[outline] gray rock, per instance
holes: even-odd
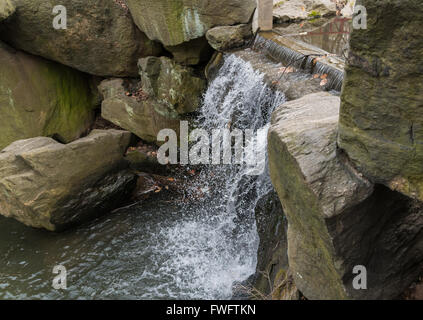
[[[50,138],[41,137],[17,141],[0,152],[0,211],[2,215],[13,218],[29,226],[46,229],[52,231],[58,231],[109,211],[119,205],[135,187],[136,181],[134,175],[121,170],[127,166],[123,156],[130,139],[130,133],[125,131],[111,130],[93,130],[90,135],[66,145],[61,144]]]
[[[16,10],[15,6],[12,2],[11,0],[2,0],[0,3],[0,22],[6,19],[12,15],[15,11]]]
[[[128,90],[123,79],[113,79],[109,80],[105,80],[100,84],[99,89],[103,94],[104,99],[102,103],[102,109],[101,113],[102,117],[116,125],[133,133],[145,141],[157,143],[157,135],[160,130],[169,128],[179,132],[179,123],[180,119],[178,114],[175,110],[171,109],[160,103],[153,97],[147,95],[140,97],[132,95],[130,96],[127,95]]]
[[[202,95],[206,87],[205,80],[195,75],[193,69],[179,65],[167,57],[148,57],[139,60],[138,66],[140,70],[142,89],[151,97],[153,97],[160,103],[180,114],[190,113],[196,110],[200,105]]]
[[[285,300],[299,300],[299,292],[296,287],[289,269],[289,265],[287,253],[287,222],[279,199],[276,192],[272,191],[257,202],[255,214],[260,241],[258,252],[258,260],[255,280],[251,292],[252,298],[262,299]]]
[[[423,224],[422,205],[414,203],[404,196],[379,185],[375,187],[352,167],[343,154],[337,154],[336,141],[340,99],[327,93],[315,93],[283,105],[274,112],[269,137],[270,174],[288,220],[288,249],[289,267],[298,289],[309,299],[391,299],[396,297],[416,279],[421,269],[423,258]],[[353,269],[357,265],[363,265],[367,268],[368,282],[368,290],[355,290],[352,286],[354,276]]]
[[[55,4],[50,1],[38,0],[16,0],[16,14],[2,24],[0,31],[0,38],[9,43],[14,47],[61,63],[91,74],[101,76],[137,76],[137,61],[140,57],[160,54],[162,46],[149,40],[135,25],[129,13],[114,1],[94,0],[63,0],[59,3],[67,8],[67,30],[55,30],[52,24],[54,16],[52,11]]]
[[[344,149],[355,166],[374,182],[381,183],[410,197],[423,201],[423,115],[422,111],[423,99],[423,78],[422,59],[423,42],[420,32],[420,27],[423,23],[423,2],[418,0],[400,1],[388,0],[384,1],[358,1],[367,8],[367,29],[354,30],[351,35],[349,59],[347,67],[341,106],[339,134],[339,147]]]
[[[331,15],[335,15],[336,11],[336,6],[334,2],[330,0],[314,0],[310,1],[306,0],[273,0],[274,4],[273,15],[274,19],[277,23],[292,22],[298,22],[298,21],[314,19],[320,17],[326,17]]]
[[[128,5],[135,22],[142,31],[145,32],[150,39],[159,41],[166,46],[175,46],[188,41],[202,37],[211,28],[217,26],[232,25],[242,23],[247,23],[251,18],[256,6],[256,0],[217,0],[213,1],[193,0],[128,0]]]
[[[245,24],[233,26],[226,26],[216,27],[211,29],[206,32],[206,37],[210,44],[215,50],[220,51],[225,51],[236,48],[244,46],[252,35],[251,25]]]

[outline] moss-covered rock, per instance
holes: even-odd
[[[162,46],[149,40],[135,25],[129,13],[116,2],[111,0],[64,0],[59,2],[52,0],[15,0],[16,8],[16,13],[0,27],[0,37],[14,47],[72,67],[84,72],[100,76],[137,76],[136,62],[140,57],[159,54]],[[67,8],[67,29],[56,30],[52,24],[54,16],[52,12],[54,7],[59,4]]]
[[[0,150],[16,140],[39,136],[53,136],[62,142],[69,142],[78,138],[88,129],[94,118],[94,100],[89,85],[89,81],[87,76],[72,69],[49,61],[20,52],[0,43]]]
[[[50,138],[42,137],[16,141],[0,152],[0,214],[13,218],[29,226],[46,229],[52,231],[58,231],[91,218],[115,208],[127,198],[136,185],[136,177],[132,174],[123,170],[127,165],[123,157],[130,140],[131,134],[125,131],[111,130],[93,130],[90,135],[66,145],[61,144]]]
[[[0,22],[4,20],[10,16],[14,13],[16,9],[14,4],[10,1],[12,0],[4,0],[0,1]]]
[[[400,1],[396,0],[357,1],[357,4],[363,4],[367,10],[367,29],[354,30],[351,34],[349,63],[346,68],[346,79],[343,89],[339,131],[339,147],[344,149],[355,166],[373,181],[384,184],[411,197],[423,200],[423,74],[423,41],[420,28],[423,23],[423,2],[419,0]]]
[[[288,220],[288,251],[289,267],[296,285],[307,299],[394,299],[415,280],[421,271],[423,256],[423,205],[415,203],[408,198],[381,185],[374,186],[351,166],[344,154],[337,152],[336,141],[340,99],[327,93],[315,93],[287,103],[281,106],[274,112],[269,133],[269,156],[270,174]],[[353,288],[354,268],[358,265],[364,265],[367,270],[367,290],[357,290]]]
[[[227,25],[233,25],[239,23],[247,23],[251,18],[256,5],[256,0],[217,0],[213,1],[193,0],[128,0],[128,5],[135,22],[142,31],[145,32],[150,39],[160,41],[166,46],[175,46],[188,41],[205,36],[206,31],[214,26]]]
[[[206,85],[205,80],[195,75],[193,69],[179,65],[172,60],[166,57],[148,57],[139,60],[138,65],[140,70],[142,89],[151,97],[153,97],[160,103],[179,114],[184,114],[193,112],[200,106],[201,98]]]

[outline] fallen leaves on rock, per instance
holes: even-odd
[[[295,71],[294,67],[283,67],[279,69],[281,70],[279,71],[282,71],[284,73],[291,73],[295,72]]]
[[[327,84],[328,82],[328,80],[327,79],[323,79],[322,81],[321,79],[320,86],[323,86]]]

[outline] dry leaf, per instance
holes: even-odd
[[[314,74],[313,76],[313,80],[314,79],[320,78],[320,75],[318,74]]]
[[[325,79],[327,78],[328,74],[323,74],[319,77],[324,80]]]
[[[323,86],[327,84],[328,80],[327,79],[323,79],[322,81],[321,79],[320,86]]]
[[[303,5],[302,7],[302,11],[305,11],[305,7]]]

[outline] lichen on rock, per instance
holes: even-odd
[[[373,181],[384,184],[410,197],[423,201],[423,122],[422,103],[423,81],[422,60],[423,43],[419,28],[423,22],[423,2],[417,0],[399,1],[388,0],[384,1],[357,1],[367,8],[367,29],[353,30],[350,43],[350,52],[346,72],[340,116],[340,132],[338,141],[340,148],[344,149],[355,166]]]
[[[14,141],[39,136],[52,136],[63,142],[69,142],[78,138],[90,127],[94,118],[94,109],[95,105],[87,75],[81,73],[65,66],[17,51],[0,42],[0,150]]]

